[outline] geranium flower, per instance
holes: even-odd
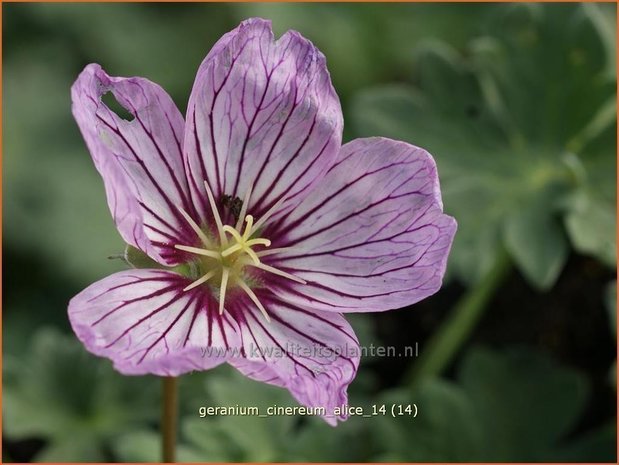
[[[207,370],[225,361],[250,378],[287,388],[301,404],[326,408],[326,420],[332,424],[346,415],[331,415],[333,408],[347,403],[346,390],[359,367],[359,341],[341,313],[381,311],[409,306],[439,290],[456,225],[454,219],[443,214],[436,164],[426,151],[405,143],[382,138],[357,139],[342,146],[342,111],[326,68],[325,57],[306,39],[291,30],[275,42],[269,21],[252,18],[222,37],[200,66],[189,102],[185,121],[169,96],[157,85],[143,78],[110,77],[96,64],[87,65],[72,88],[73,112],[105,185],[109,205],[121,237],[163,266],[159,269],[134,269],[116,273],[88,287],[69,302],[69,318],[76,334],[90,352],[110,359],[121,374],[175,376],[194,370]],[[130,122],[112,112],[100,98],[109,91],[134,116]]]

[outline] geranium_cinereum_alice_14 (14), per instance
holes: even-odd
[[[120,271],[89,286],[70,301],[68,311],[73,331],[91,353],[111,359],[116,370],[127,375],[177,376],[195,370],[206,370],[226,362],[251,379],[287,388],[297,401],[310,408],[325,408],[323,418],[333,426],[347,414],[333,414],[335,407],[347,404],[347,389],[357,371],[361,351],[357,339],[343,312],[377,312],[409,306],[439,290],[456,227],[455,219],[444,214],[436,166],[431,155],[421,148],[385,138],[357,139],[342,145],[343,115],[321,52],[297,32],[289,31],[275,41],[269,20],[249,19],[221,38],[199,66],[185,120],[167,93],[148,79],[111,77],[97,64],[88,64],[72,87],[72,111],[103,181],[108,201],[117,229],[126,243],[150,257],[157,266]],[[101,97],[109,92],[131,115],[130,120],[121,118],[104,104]]]

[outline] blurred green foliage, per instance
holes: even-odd
[[[105,459],[104,447],[113,439],[141,424],[156,419],[156,411],[152,407],[158,400],[158,386],[153,377],[119,377],[108,363],[102,360],[93,360],[73,337],[59,334],[56,330],[42,328],[32,338],[29,352],[18,357],[9,354],[5,355],[4,379],[3,388],[5,434],[13,438],[43,437],[50,443],[36,458],[40,461],[93,461]]]
[[[476,287],[504,247],[518,269],[534,288],[551,292],[571,252],[589,255],[597,266],[616,267],[616,184],[615,5],[469,4],[54,4],[3,4],[3,86],[4,217],[3,254],[5,258],[3,420],[5,438],[13,444],[4,457],[40,461],[159,461],[158,413],[159,381],[153,377],[124,377],[113,371],[109,362],[88,354],[69,330],[65,303],[86,285],[126,266],[122,261],[106,259],[125,251],[106,206],[104,189],[70,113],[69,88],[85,64],[98,61],[110,74],[145,76],[163,86],[184,112],[197,66],[212,44],[241,20],[254,15],[272,19],[276,35],[294,28],[313,41],[324,53],[345,113],[345,138],[380,135],[405,140],[428,149],[437,159],[446,210],[460,222],[449,265],[450,280]],[[418,404],[418,418],[353,418],[334,429],[315,418],[198,417],[199,406],[296,404],[286,391],[250,381],[225,367],[182,377],[179,461],[615,461],[615,424],[587,424],[592,389],[590,377],[533,349],[512,347],[504,350],[465,348],[451,377],[423,379],[414,389],[402,382],[388,384],[379,377],[384,360],[365,360],[350,390],[350,405]],[[374,321],[368,314],[351,316],[362,344],[378,343]],[[613,282],[606,297],[612,329],[616,326],[616,287]],[[24,451],[18,445],[33,439],[42,441]]]
[[[506,248],[523,274],[538,288],[549,289],[556,281],[569,254],[570,244],[581,252],[594,255],[610,266],[616,266],[615,223],[616,149],[615,40],[613,32],[595,5],[572,5],[559,8],[543,4],[509,4],[495,10],[483,34],[470,39],[461,51],[441,41],[425,41],[414,48],[415,61],[409,84],[384,86],[365,91],[354,102],[352,114],[353,127],[362,135],[381,134],[415,142],[435,155],[440,173],[446,210],[460,220],[450,264],[459,278],[475,283],[490,269],[501,246]]]
[[[202,406],[259,407],[263,413],[268,406],[296,406],[288,391],[247,380],[240,382],[238,374],[228,367],[203,378],[193,374],[182,385],[182,395],[193,394],[193,408],[182,410],[179,461],[257,462],[298,461],[508,461],[611,461],[615,447],[615,429],[611,423],[582,436],[566,438],[582,414],[589,397],[588,382],[583,375],[533,351],[523,349],[498,352],[478,348],[470,351],[463,361],[456,381],[427,379],[413,392],[404,387],[384,391],[374,398],[353,389],[349,405],[362,406],[365,412],[372,412],[372,406],[387,405],[386,413],[369,418],[354,417],[334,429],[318,418],[235,416],[200,417],[197,410]],[[90,358],[75,339],[44,329],[34,335],[33,346],[24,360],[7,359],[4,389],[6,434],[11,438],[44,437],[49,443],[36,457],[36,461],[95,461],[113,457],[117,460],[133,462],[159,461],[159,440],[153,416],[159,399],[156,379],[152,377],[125,378],[115,375],[107,362]],[[417,419],[407,415],[391,417],[390,406],[417,404],[419,411]]]

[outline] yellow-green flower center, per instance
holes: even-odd
[[[217,228],[218,240],[211,239],[184,210],[179,208],[181,213],[201,241],[203,247],[197,247],[178,244],[174,248],[199,256],[199,269],[205,274],[184,288],[185,292],[201,285],[208,285],[219,288],[219,314],[224,313],[226,293],[230,288],[239,288],[247,294],[268,321],[270,321],[267,311],[251,288],[251,281],[244,269],[249,266],[304,284],[304,280],[261,262],[261,257],[281,252],[287,249],[266,249],[272,244],[269,239],[254,236],[258,231],[259,227],[264,224],[279,205],[275,205],[256,224],[252,215],[246,214],[251,194],[251,188],[247,191],[236,226],[223,225],[212,193],[205,180],[205,185],[210,205]],[[244,221],[246,227],[241,231]]]

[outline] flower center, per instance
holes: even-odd
[[[286,248],[274,249],[265,249],[271,246],[271,241],[265,238],[254,237],[258,230],[279,207],[281,202],[275,205],[255,224],[253,216],[246,213],[251,194],[251,187],[247,192],[235,227],[223,224],[211,190],[206,181],[204,183],[215,222],[219,241],[212,239],[182,208],[178,207],[180,212],[199,238],[203,247],[199,247],[177,244],[175,248],[198,256],[198,269],[205,274],[184,288],[184,292],[201,285],[208,285],[219,288],[219,314],[223,313],[225,309],[225,301],[227,290],[234,288],[239,288],[247,294],[264,316],[266,320],[270,321],[268,313],[252,289],[257,283],[244,269],[249,266],[304,284],[305,280],[263,263],[261,257],[278,253],[289,249]],[[241,231],[244,221],[246,227]],[[256,252],[255,247],[261,247]]]

